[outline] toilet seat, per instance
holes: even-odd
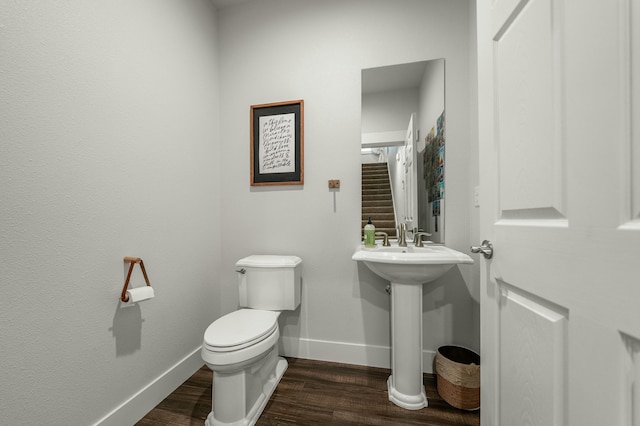
[[[278,323],[279,312],[262,310],[242,309],[225,315],[212,323],[205,332],[202,352],[205,362],[212,365],[227,365],[239,363],[253,358],[260,355],[273,347],[279,338]]]

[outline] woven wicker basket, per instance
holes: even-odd
[[[465,410],[477,410],[480,406],[480,356],[476,353],[463,347],[455,346],[443,346],[439,348],[435,358],[435,365],[437,376],[437,389],[439,394],[449,404],[457,408]]]

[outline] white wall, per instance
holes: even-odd
[[[447,152],[448,173],[458,175],[447,178],[448,201],[455,212],[447,224],[447,246],[468,252],[470,211],[469,184],[470,144],[470,13],[468,0],[331,0],[320,2],[303,2],[291,0],[251,1],[219,11],[219,36],[221,52],[221,107],[222,173],[222,290],[225,312],[237,308],[234,261],[251,253],[290,253],[303,257],[303,302],[299,311],[282,315],[281,322],[286,354],[374,365],[388,362],[389,330],[389,301],[384,289],[386,282],[350,259],[362,233],[360,227],[360,81],[361,69],[438,58],[446,59],[448,144],[456,147]],[[305,186],[292,186],[251,188],[249,182],[249,105],[304,98],[305,104]],[[424,291],[425,349],[433,351],[442,344],[458,343],[479,349],[478,313],[469,289],[473,267],[456,268]],[[329,191],[328,179],[341,179],[340,191]]]
[[[469,158],[474,159],[479,159],[478,131],[479,127],[478,118],[478,90],[477,49],[475,48],[477,41],[477,31],[476,0],[470,0],[469,34],[471,46],[475,46],[470,51],[470,94],[469,103],[471,111],[470,132],[469,137],[472,142],[469,147]],[[476,261],[471,275],[467,276],[468,287],[474,300],[478,302],[473,308],[477,310],[476,314],[479,319],[480,283],[480,255],[475,255]],[[472,201],[468,206],[470,221],[469,237],[472,245],[478,245],[483,239],[480,233],[479,204],[478,206]],[[467,188],[467,199],[474,199],[475,188],[479,185],[480,180],[479,173],[479,161],[470,161],[468,171],[470,184]],[[480,198],[479,202],[482,203],[482,194],[479,194]]]
[[[444,60],[436,60],[427,62],[424,76],[420,88],[420,112],[418,120],[421,144],[424,148],[425,138],[437,124],[437,120],[445,109],[445,69],[446,65]],[[446,242],[446,236],[443,231],[446,227],[446,200],[441,201],[441,214],[438,219],[438,227],[436,232],[435,219],[432,213],[432,203],[428,203],[428,191],[431,189],[426,187],[426,181],[423,177],[424,171],[423,151],[417,154],[418,188],[418,205],[427,205],[428,207],[419,212],[418,222],[421,228],[432,234],[431,239],[438,242]],[[459,171],[453,169],[452,174],[457,175]],[[445,198],[447,193],[447,187],[445,178]],[[447,159],[445,154],[445,171],[447,166]],[[446,132],[446,111],[445,113],[445,134]]]
[[[400,89],[379,92],[368,94],[362,96],[361,113],[362,122],[361,120],[362,133],[386,132],[391,131],[401,131],[405,135],[411,114],[416,113],[419,109],[419,92],[414,89]]]
[[[105,424],[131,424],[202,364],[198,350],[204,328],[219,315],[220,213],[220,153],[215,15],[207,1],[114,0],[97,2],[0,1],[0,273],[2,296],[0,300],[0,424],[91,424],[106,416]],[[118,309],[125,271],[124,256],[142,257],[157,297],[136,307]],[[142,283],[141,271],[136,266],[135,285]]]
[[[198,351],[204,329],[212,320],[237,307],[234,261],[250,253],[293,253],[303,257],[304,288],[302,309],[282,316],[281,326],[288,354],[376,365],[388,362],[389,329],[388,304],[384,281],[350,259],[360,237],[360,69],[437,58],[447,59],[447,137],[459,147],[448,155],[448,167],[462,173],[446,183],[461,213],[452,218],[446,242],[458,250],[468,250],[472,187],[464,170],[475,165],[471,139],[470,88],[474,80],[469,61],[473,21],[467,0],[331,0],[327,1],[257,0],[212,13],[206,0],[155,0],[86,2],[71,0],[64,2],[1,2],[0,12],[0,242],[1,269],[0,330],[0,424],[131,424],[202,364]],[[291,99],[305,99],[305,186],[253,188],[249,185],[249,105]],[[430,351],[447,342],[478,347],[477,305],[471,300],[473,269],[455,269],[425,290],[425,347]],[[135,308],[120,309],[118,300],[125,274],[124,256],[143,257],[157,296]],[[341,179],[340,191],[328,191],[327,179]],[[136,269],[135,285],[143,281]]]

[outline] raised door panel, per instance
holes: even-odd
[[[498,118],[497,135],[499,150],[499,206],[502,219],[565,219],[564,147],[561,124],[562,110],[559,91],[560,64],[558,60],[560,51],[558,31],[553,22],[555,3],[551,0],[532,0],[517,4],[513,11],[494,34],[494,46],[496,113]]]
[[[498,318],[499,337],[498,354],[500,401],[500,425],[535,424],[553,426],[566,424],[565,402],[567,345],[567,311],[548,302],[526,294],[503,282],[499,282],[501,293],[501,300]]]

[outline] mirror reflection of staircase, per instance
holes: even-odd
[[[385,232],[391,237],[396,237],[396,223],[388,169],[387,163],[368,163],[362,165],[362,224],[361,229],[363,229],[370,216],[377,231]]]

